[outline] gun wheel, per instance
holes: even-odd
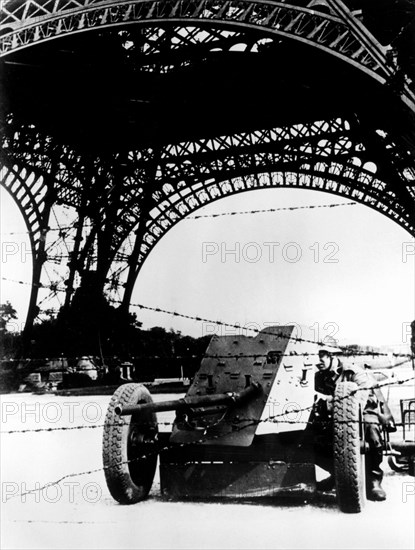
[[[158,426],[155,412],[147,412],[125,416],[117,415],[114,408],[118,405],[125,406],[152,402],[151,394],[145,387],[139,384],[130,383],[120,386],[113,395],[108,407],[104,425],[103,442],[103,462],[105,475],[108,488],[113,498],[121,504],[133,504],[145,499],[150,492],[154,477],[157,463],[157,443]]]
[[[364,447],[365,443],[364,428],[360,404],[355,392],[357,385],[351,382],[340,382],[336,387],[334,398],[333,420],[334,424],[334,470],[336,482],[337,501],[340,509],[347,513],[359,513],[364,506],[366,494],[365,479],[365,464]]]

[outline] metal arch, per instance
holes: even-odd
[[[28,178],[19,173],[15,167],[8,167],[4,165],[1,170],[1,186],[8,191],[13,198],[21,213],[28,231],[33,257],[37,257],[41,242],[45,239],[43,232],[45,231],[43,214],[46,208],[46,197],[48,192],[48,188],[42,177],[29,172],[32,177],[32,183],[28,184]],[[31,191],[35,188],[35,192]]]
[[[129,217],[128,211],[130,203],[139,201],[140,194],[136,184],[140,174],[129,174],[129,178],[134,181],[128,185],[117,186],[113,184],[114,175],[109,174],[109,178],[102,178],[102,170],[106,169],[99,157],[93,158],[88,161],[69,147],[57,144],[52,138],[40,135],[32,125],[17,127],[10,118],[6,124],[2,142],[3,156],[3,162],[11,166],[16,165],[30,173],[36,174],[36,178],[45,180],[51,177],[52,164],[54,168],[55,198],[57,203],[73,207],[78,210],[88,210],[89,216],[94,215],[98,227],[105,222],[105,213],[111,203],[111,197],[116,193],[120,192],[119,187],[123,188],[122,201],[127,203],[126,217]],[[125,231],[129,232],[132,225],[124,219],[114,227],[113,246],[113,255],[122,243],[119,239],[119,232],[124,236]],[[116,155],[110,161],[109,169],[114,171],[118,159]],[[36,228],[28,227],[30,234],[35,234]],[[26,185],[23,176],[20,181],[22,186]],[[133,224],[137,223],[137,217],[133,218]]]
[[[131,268],[130,281],[135,278],[149,253],[161,236],[178,221],[201,206],[224,196],[254,188],[276,186],[315,188],[345,196],[366,204],[383,213],[414,235],[413,206],[415,202],[415,172],[412,158],[401,154],[402,149],[387,136],[382,141],[383,147],[392,153],[392,164],[398,184],[354,166],[353,159],[376,163],[381,173],[383,158],[377,152],[367,150],[361,142],[356,142],[356,135],[360,135],[347,121],[339,118],[214,137],[166,145],[158,151],[147,149],[129,152],[120,174],[120,158],[117,154],[103,164],[99,157],[88,160],[87,164],[76,152],[66,147],[59,147],[49,138],[40,139],[35,128],[29,127],[19,133],[11,124],[7,133],[14,138],[5,137],[6,149],[5,158],[9,165],[17,165],[29,173],[42,170],[45,178],[52,178],[51,170],[54,166],[55,197],[59,202],[73,206],[80,212],[91,201],[96,225],[102,227],[107,223],[106,202],[114,213],[113,196],[117,202],[117,214],[111,225],[111,238],[105,251],[104,263],[111,264],[123,242],[131,232],[138,228],[141,235],[137,240],[137,261],[120,260]],[[85,259],[90,249],[86,240],[79,257]],[[131,282],[125,288],[124,297],[132,290]],[[95,183],[88,180],[90,174],[94,175]],[[34,140],[36,144],[35,150],[29,149]],[[263,173],[275,174],[264,179]]]
[[[339,173],[329,171],[334,164],[319,162],[325,170],[306,171],[295,168],[291,170],[277,169],[273,171],[271,165],[267,170],[265,166],[259,166],[249,174],[242,174],[233,178],[214,181],[198,189],[187,188],[189,194],[174,199],[170,197],[169,206],[155,217],[148,226],[141,253],[136,270],[137,275],[150,252],[165,233],[180,221],[203,206],[227,196],[250,190],[281,187],[286,188],[303,188],[328,192],[354,200],[381,212],[415,236],[415,224],[403,217],[401,212],[393,207],[394,202],[385,200],[383,192],[386,186],[367,171],[347,164],[335,166]]]
[[[228,196],[249,191],[270,188],[295,188],[322,191],[351,199],[384,214],[413,235],[415,235],[415,223],[404,219],[399,209],[394,209],[392,200],[388,203],[385,199],[384,193],[386,185],[377,179],[369,172],[347,164],[335,166],[339,173],[330,172],[331,162],[324,164],[326,170],[310,172],[302,171],[295,168],[291,170],[269,171],[260,170],[266,167],[258,167],[257,171],[229,179],[218,180],[201,187],[197,183],[192,187],[186,187],[187,195],[171,200],[168,207],[151,220],[146,229],[146,233],[141,243],[140,250],[134,273],[135,282],[145,261],[159,240],[177,223],[184,220],[186,216],[196,212],[199,208]],[[124,308],[128,309],[132,289],[125,288],[123,300]]]
[[[238,175],[244,170],[249,172],[252,158],[258,156],[260,165],[294,162],[301,163],[316,162],[315,157],[331,158],[334,162],[340,157],[364,157],[366,161],[378,162],[376,155],[367,153],[361,144],[355,144],[351,136],[350,125],[346,121],[338,120],[322,121],[201,139],[194,141],[167,145],[162,148],[157,162],[160,172],[154,181],[160,186],[167,182],[178,188],[182,179],[191,184],[203,181],[222,172]],[[42,169],[45,178],[51,172],[45,159],[49,155],[59,166],[55,168],[54,176],[57,183],[56,197],[59,202],[79,208],[85,177],[85,167],[80,156],[65,146],[56,151],[56,147],[49,139],[44,140],[44,146],[38,140],[35,153],[25,151],[21,145],[31,138],[29,134],[17,134],[12,126],[11,131],[16,138],[9,154],[11,163],[22,163],[29,171]],[[146,167],[155,162],[151,150],[142,150],[128,153],[128,159],[122,180],[122,203],[118,214],[121,241],[140,218],[141,201],[148,178],[145,174]],[[412,159],[402,157],[396,145],[388,139],[384,147],[393,153],[402,166],[399,174],[400,186],[407,184],[407,201],[412,205],[415,199],[414,187],[415,173]],[[91,193],[93,200],[99,203],[100,197],[107,202],[110,193],[115,189],[111,176],[103,187],[100,183],[98,194]],[[156,202],[167,198],[160,188],[153,191],[153,198]],[[96,179],[102,168],[97,158],[92,168]],[[119,159],[116,154],[111,162],[115,167]],[[411,172],[411,178],[404,175]]]
[[[54,258],[48,254],[47,238],[49,229],[49,219],[54,204],[62,204],[80,209],[82,197],[82,182],[80,175],[84,169],[84,160],[68,147],[57,145],[53,139],[39,133],[33,125],[16,125],[12,117],[7,117],[1,144],[4,174],[13,171],[16,177],[20,175],[18,183],[13,184],[11,177],[2,179],[1,185],[14,191],[14,197],[25,220],[31,245],[33,262],[32,279],[32,288],[24,334],[29,334],[38,311],[37,304],[39,288],[48,288],[50,284],[42,285],[48,262],[54,262]],[[63,235],[58,245],[56,239],[51,248],[64,244],[65,238]],[[68,266],[72,257],[68,254],[69,259]]]
[[[145,260],[159,239],[179,221],[202,206],[229,195],[247,190],[270,187],[294,187],[321,190],[350,198],[381,212],[401,226],[411,234],[415,236],[415,222],[413,208],[415,198],[412,180],[399,179],[403,186],[407,183],[405,202],[396,187],[370,171],[354,165],[355,159],[376,163],[377,159],[364,150],[361,144],[352,142],[347,122],[339,119],[330,123],[323,121],[318,123],[226,136],[167,146],[162,153],[153,193],[153,208],[140,242],[135,261],[129,268],[135,272],[129,278],[124,296],[126,301],[132,290],[132,280],[136,278]],[[404,169],[410,171],[415,174],[413,166]],[[281,142],[275,140],[278,135]]]
[[[379,157],[365,149],[361,143],[355,143],[352,130],[347,122],[339,119],[328,122],[324,121],[237,134],[168,146],[163,156],[164,166],[160,164],[162,181],[171,184],[172,193],[178,193],[182,180],[188,185],[205,182],[210,179],[220,180],[223,173],[229,178],[258,171],[258,167],[266,169],[271,166],[273,170],[288,169],[310,170],[318,163],[339,163],[344,164],[354,158],[361,159],[365,162],[372,162],[382,168]],[[403,219],[412,211],[415,198],[413,186],[415,178],[414,165],[405,163],[405,172],[412,170],[412,180],[399,173],[400,196],[395,195],[398,187],[387,184],[385,192],[394,193],[393,202],[402,206]],[[165,193],[157,192],[154,197],[160,202],[166,199]]]
[[[222,25],[239,29],[260,31],[297,40],[329,53],[358,68],[382,83],[393,76],[395,69],[387,62],[384,49],[366,30],[366,35],[371,37],[362,43],[362,36],[356,36],[356,30],[352,29],[349,21],[345,22],[343,18],[272,0],[228,0],[223,2],[218,0],[131,0],[127,1],[101,0],[59,0],[43,3],[26,0],[25,2],[9,1],[4,5],[2,25],[5,33],[0,38],[0,57],[29,46],[65,35],[88,31],[93,29],[125,26],[130,23],[141,23],[146,25],[179,24],[184,26],[201,25]]]
[[[49,136],[41,134],[33,125],[18,125],[10,115],[7,119],[2,131],[1,142],[3,162],[9,165],[20,163],[39,177],[47,178],[51,172],[53,160],[58,160],[54,169],[57,180],[60,184],[57,200],[77,205],[78,198],[74,181],[79,182],[76,171],[77,166],[81,172],[83,165],[83,159],[68,147],[59,145]]]
[[[27,317],[23,333],[23,341],[27,339],[37,315],[36,307],[43,265],[46,259],[45,246],[50,212],[53,201],[53,180],[49,186],[42,176],[38,176],[32,171],[28,178],[18,172],[14,167],[7,167],[3,164],[2,171],[1,185],[8,191],[15,201],[24,219],[28,232],[32,255],[32,280]],[[28,183],[31,175],[33,180]]]

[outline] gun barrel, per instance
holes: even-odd
[[[230,392],[226,393],[200,396],[195,396],[185,397],[177,400],[131,405],[117,405],[114,410],[117,414],[122,416],[151,411],[152,412],[158,412],[176,410],[184,410],[196,407],[200,407],[222,405],[226,405],[231,406],[244,400],[251,397],[259,391],[261,387],[260,383],[254,382],[240,392]]]

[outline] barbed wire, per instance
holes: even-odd
[[[1,280],[8,282],[40,288],[51,290],[56,293],[57,292],[62,292],[64,293],[68,290],[65,288],[59,288],[58,286],[59,282],[53,282],[52,280],[50,284],[36,283],[13,279],[5,277],[1,277]],[[59,258],[69,258],[69,256],[61,255],[60,254]]]
[[[238,324],[230,323],[218,320],[214,320],[194,315],[185,314],[157,307],[149,306],[137,303],[130,303],[130,307],[137,307],[142,309],[159,313],[162,313],[194,321],[214,324],[220,326],[255,332],[255,333],[260,334],[280,337],[289,340],[293,340],[299,342],[310,343],[324,347],[336,348],[348,352],[344,355],[350,355],[350,348],[322,341],[308,339],[284,334],[283,332],[273,332],[250,327],[243,327]],[[356,356],[360,355],[371,356],[387,356],[412,358],[412,355],[408,353],[404,354],[380,352],[359,352],[353,351],[352,355]],[[117,303],[121,303],[121,301],[114,301]]]
[[[276,352],[273,350],[268,353],[260,354],[262,353],[254,354],[238,354],[220,355],[212,354],[214,355],[204,354],[201,358],[220,359],[231,359],[250,358],[257,359],[262,357],[267,358],[270,352],[272,354]],[[292,358],[297,357],[312,357],[319,356],[319,352],[297,352],[292,350],[288,353],[284,353],[276,354],[276,359],[281,358],[288,357]],[[383,367],[382,370],[396,368],[406,363],[410,362],[413,356],[409,354],[393,354],[385,354],[385,356],[402,357],[409,357],[406,360],[387,367]],[[372,355],[372,352],[367,352],[356,353],[351,349],[346,355],[348,357],[359,356],[368,356]],[[380,352],[373,352],[375,356]],[[146,358],[156,358],[154,357],[143,357]]]
[[[112,524],[118,524],[118,521],[83,521],[61,520],[56,521],[52,520],[39,520],[35,519],[31,520],[25,519],[17,519],[9,520],[5,520],[13,523],[28,523],[32,524],[34,523],[51,524],[55,525],[57,524],[62,525],[60,524],[71,525],[91,525]]]
[[[140,354],[131,356],[125,361],[120,359],[117,355],[111,356],[104,356],[104,361],[103,365],[96,363],[102,359],[94,355],[85,357],[92,362],[96,369],[110,368],[106,362],[116,362],[119,367],[126,364],[133,368],[138,366],[131,361],[155,360],[164,362],[177,361],[184,361],[210,359],[220,360],[223,359],[252,359],[256,360],[269,358],[270,354],[275,354],[276,361],[287,357],[291,359],[299,357],[310,358],[319,356],[318,352],[297,352],[293,349],[288,353],[280,353],[276,354],[273,350],[267,353],[245,354],[244,353],[223,355],[217,354],[207,354],[202,352],[186,355],[154,355]],[[83,371],[81,367],[77,371],[77,366],[73,363],[81,361],[83,356],[76,356],[52,357],[41,357],[17,359],[5,360],[0,359],[0,363],[20,363],[25,362],[28,367],[32,362],[34,369],[36,364],[43,363],[61,363],[50,368],[50,372],[62,372],[65,374],[77,374]],[[413,356],[401,355],[409,358],[395,364],[373,368],[369,364],[367,367],[368,372],[375,370],[393,370],[411,361]],[[364,357],[373,353],[370,352],[357,354],[356,357]],[[353,358],[356,354],[352,351],[346,355],[349,358]],[[132,379],[133,382],[143,382],[144,384],[153,383],[139,380]],[[164,379],[169,382],[169,376]],[[170,381],[177,381],[174,377]],[[65,390],[71,388],[61,388]]]
[[[0,431],[0,434],[7,435],[14,434],[35,433],[61,431],[66,431],[86,429],[95,429],[102,428],[111,424],[103,423],[105,424],[92,424],[73,426],[66,426],[45,428],[41,428],[17,430],[8,430]],[[360,391],[368,391],[382,388],[388,386],[397,385],[401,385],[411,381],[415,380],[415,375],[407,378],[394,381],[390,381],[379,383],[374,385],[359,387],[348,395],[353,395]],[[276,415],[267,417],[268,418],[260,420],[253,418],[240,418],[238,422],[250,421],[259,423],[273,421],[274,418],[279,418],[291,414],[304,412],[314,409],[315,403],[302,409],[292,409]],[[172,426],[175,422],[165,421],[149,422],[148,425],[152,425],[156,424],[160,426]],[[278,422],[293,424],[298,423],[303,424],[308,423],[300,420],[298,421],[291,421],[283,419]],[[141,422],[137,424],[143,426],[148,424]],[[345,423],[355,423],[355,421],[348,421]],[[188,408],[194,408],[198,405],[191,406]],[[347,395],[341,399],[347,398],[349,396]],[[211,414],[216,414],[214,410]],[[227,421],[233,424],[233,421]],[[272,401],[270,405],[274,404]],[[376,424],[378,422],[372,422]]]
[[[0,435],[22,434],[29,433],[36,433],[53,432],[78,430],[87,429],[99,429],[112,424],[91,424],[89,425],[66,426],[45,428],[28,429],[18,430],[0,431]],[[169,422],[156,422],[157,425],[162,426],[172,426],[174,422]],[[141,423],[138,425],[142,426],[149,425],[148,423]],[[154,421],[151,425],[155,425]],[[112,425],[118,425],[117,423]]]
[[[354,202],[348,203],[338,203],[314,205],[295,206],[253,210],[225,212],[221,213],[203,214],[185,217],[184,220],[198,219],[203,218],[212,218],[224,216],[228,216],[263,213],[271,213],[281,211],[290,211],[308,209],[331,208],[347,206],[354,206],[358,204]],[[74,224],[51,228],[47,228],[47,232],[63,232],[74,228]],[[23,231],[1,232],[2,235],[18,235],[29,234],[32,232],[25,230],[27,231]],[[93,226],[91,224],[87,224],[83,227],[88,229]]]
[[[66,225],[58,227],[49,227],[45,230],[48,232],[64,232],[68,230],[76,228],[76,226],[77,222],[75,220],[74,223],[70,225]],[[32,232],[27,230],[23,231],[1,232],[1,235],[18,235],[29,234]],[[91,224],[83,224],[83,228],[85,229],[89,229],[94,226]]]
[[[214,218],[226,216],[244,215],[249,214],[269,213],[273,213],[281,211],[289,211],[309,209],[330,208],[346,206],[356,206],[358,203],[353,202],[349,203],[337,203],[331,204],[311,205],[297,206],[263,209],[249,210],[207,214],[203,214],[185,217],[184,220],[192,220],[204,218]]]
[[[18,235],[29,234],[32,232],[25,230],[27,231],[19,231],[5,232],[1,231],[1,235]],[[47,228],[46,231],[49,232],[64,231],[72,228],[72,226],[63,226],[59,228]]]
[[[315,405],[314,403],[310,406],[283,412],[270,416],[265,419],[253,419],[247,420],[247,423],[242,426],[238,427],[233,422],[231,430],[227,432],[210,435],[209,437],[203,437],[198,440],[188,442],[184,442],[172,445],[170,443],[154,451],[149,452],[135,458],[117,462],[116,465],[123,465],[147,459],[152,456],[157,455],[172,448],[176,449],[201,444],[207,441],[213,441],[246,429],[252,426],[256,426],[264,422],[269,422],[287,415],[288,414],[296,414],[304,412],[310,412],[314,409]],[[75,477],[79,477],[101,472],[114,467],[115,463],[110,465],[79,472],[67,474],[56,480],[22,493],[17,493],[6,498],[6,502],[18,496],[22,497],[34,493],[38,493],[50,487],[59,485],[63,481]],[[344,400],[356,394],[360,391],[366,391],[369,389],[377,389],[391,383],[368,387],[359,387],[352,391],[348,394],[341,397],[339,400]],[[401,384],[414,379],[414,376],[399,382]],[[342,423],[355,423],[360,421],[343,421]],[[298,421],[298,423],[307,424],[307,422]],[[207,426],[205,431],[209,429]]]
[[[317,419],[310,421],[303,420],[273,419],[271,416],[261,420],[253,417],[242,417],[237,420],[233,419],[225,419],[221,420],[220,424],[229,424],[234,425],[246,422],[259,423],[271,422],[274,424],[299,424],[303,425],[330,424],[331,420]],[[0,435],[10,435],[32,433],[63,432],[68,431],[77,431],[85,429],[101,429],[107,427],[120,425],[115,423],[104,423],[106,424],[87,425],[83,425],[67,427],[58,427],[20,430],[0,431]],[[153,422],[138,422],[133,424],[138,427],[156,426],[172,427],[176,423],[173,421],[157,421]],[[304,409],[300,411],[292,409],[280,414],[286,416],[293,414],[297,414],[301,412],[308,412]],[[359,423],[359,420],[347,420],[338,422],[342,424],[354,424]],[[398,422],[393,424],[398,427],[407,426],[408,423]],[[378,421],[364,421],[365,425],[373,424],[378,425]],[[205,416],[212,416],[219,413],[214,411]],[[206,426],[207,430],[212,426]],[[310,408],[315,406],[314,403]],[[275,404],[271,402],[270,405]]]
[[[382,352],[371,351],[361,352],[355,350],[351,351],[348,347],[322,341],[309,339],[287,335],[281,332],[277,333],[250,327],[244,326],[234,323],[225,322],[206,318],[194,315],[190,315],[168,310],[162,308],[135,303],[130,303],[130,307],[137,307],[149,311],[166,314],[194,321],[214,324],[220,326],[238,329],[238,330],[254,332],[260,334],[275,336],[289,340],[293,340],[299,342],[310,343],[324,347],[327,346],[339,349],[344,352],[346,356],[364,356],[407,357],[411,359],[412,355],[408,353],[404,354],[400,353]],[[55,293],[60,292],[66,292],[66,289],[61,289],[57,287],[58,283],[49,285],[28,283],[28,282],[1,277],[1,279],[6,281],[53,290]],[[122,300],[113,300],[113,303],[117,303],[121,304]]]
[[[130,303],[130,307],[136,307],[146,310],[166,314],[199,322],[203,322],[236,329],[243,331],[250,331],[259,334],[268,335],[298,342],[310,343],[318,346],[336,348],[342,351],[344,356],[351,357],[349,356],[388,357],[405,357],[411,359],[415,357],[409,353],[403,353],[368,351],[351,350],[349,347],[317,340],[313,340],[291,335],[284,334],[283,332],[273,332],[247,326],[243,326],[239,324],[210,319],[198,316],[185,314],[157,307],[149,306],[137,303]],[[232,354],[224,356],[220,355],[209,355],[205,354],[204,357],[218,358],[245,357],[257,358],[269,355],[268,354]],[[47,285],[39,284],[35,285],[22,281],[14,280],[1,277],[1,279],[22,284],[52,289],[56,292],[65,292],[64,289],[55,288],[55,285]],[[318,355],[318,353],[307,352],[299,353],[292,349],[290,354],[280,354],[280,356],[311,356]],[[122,300],[114,300],[114,303],[122,303]],[[296,324],[291,325],[296,327]],[[212,336],[217,336],[213,333]],[[340,354],[334,351],[339,356]],[[159,356],[152,356],[156,358]]]
[[[55,292],[66,292],[66,289],[60,288],[57,287],[58,283],[52,283],[48,285],[46,285],[42,283],[33,283],[25,281],[7,278],[5,277],[1,277],[1,280],[18,284],[25,285],[33,287],[41,288],[45,289],[52,290]]]

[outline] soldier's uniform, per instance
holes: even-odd
[[[330,369],[316,371],[315,377],[315,391],[333,397],[336,384],[345,381],[353,382],[361,388],[356,394],[362,406],[365,425],[365,439],[368,445],[368,449],[365,456],[366,460],[366,474],[368,497],[377,500],[383,500],[387,497],[380,484],[383,477],[383,472],[381,468],[383,441],[382,429],[383,415],[380,409],[380,404],[375,392],[371,387],[375,382],[365,369],[356,365],[343,364],[337,357],[332,357]],[[333,469],[333,460],[331,434],[332,434],[330,422],[325,422],[330,416],[326,403],[317,401],[316,408],[316,416],[324,422],[316,422],[316,441],[317,464],[332,473]]]

